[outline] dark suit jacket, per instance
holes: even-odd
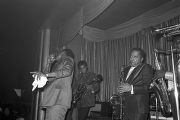
[[[149,112],[149,94],[148,89],[150,84],[152,80],[153,74],[153,70],[151,66],[147,64],[141,64],[135,68],[127,80],[125,80],[126,77],[129,71],[130,67],[125,68],[124,73],[124,78],[125,82],[131,84],[129,85],[133,85],[134,94],[129,93],[131,92],[124,93],[125,102],[124,105],[125,105],[124,112],[128,113],[126,114],[137,113],[145,113]]]

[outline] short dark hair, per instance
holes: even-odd
[[[60,52],[63,52],[68,56],[74,59],[74,54],[71,49],[64,49]]]
[[[142,63],[145,63],[146,61],[146,54],[143,49],[139,48],[134,48],[130,51],[132,52],[133,51],[138,51],[140,55],[143,59]]]
[[[82,60],[78,62],[78,69],[80,69],[80,66],[85,65],[83,66],[88,67],[87,62],[84,60]]]

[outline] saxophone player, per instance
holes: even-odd
[[[124,83],[119,86],[118,89],[118,91],[121,95],[123,92],[124,101],[123,106],[124,104],[124,116],[123,120],[146,120],[148,119],[149,107],[149,93],[148,89],[152,79],[153,75],[153,70],[151,66],[145,63],[145,53],[142,49],[138,48],[135,48],[131,50],[130,62],[130,66],[126,67],[124,70]]]

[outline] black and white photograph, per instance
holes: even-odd
[[[0,67],[0,120],[180,120],[180,0],[0,0]]]

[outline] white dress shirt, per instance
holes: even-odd
[[[135,68],[136,67],[131,67],[126,77],[126,81],[127,80]],[[132,90],[131,88],[131,94],[134,94],[133,85],[131,85]]]
[[[126,77],[126,81],[127,80],[133,71],[135,67],[131,67]]]

